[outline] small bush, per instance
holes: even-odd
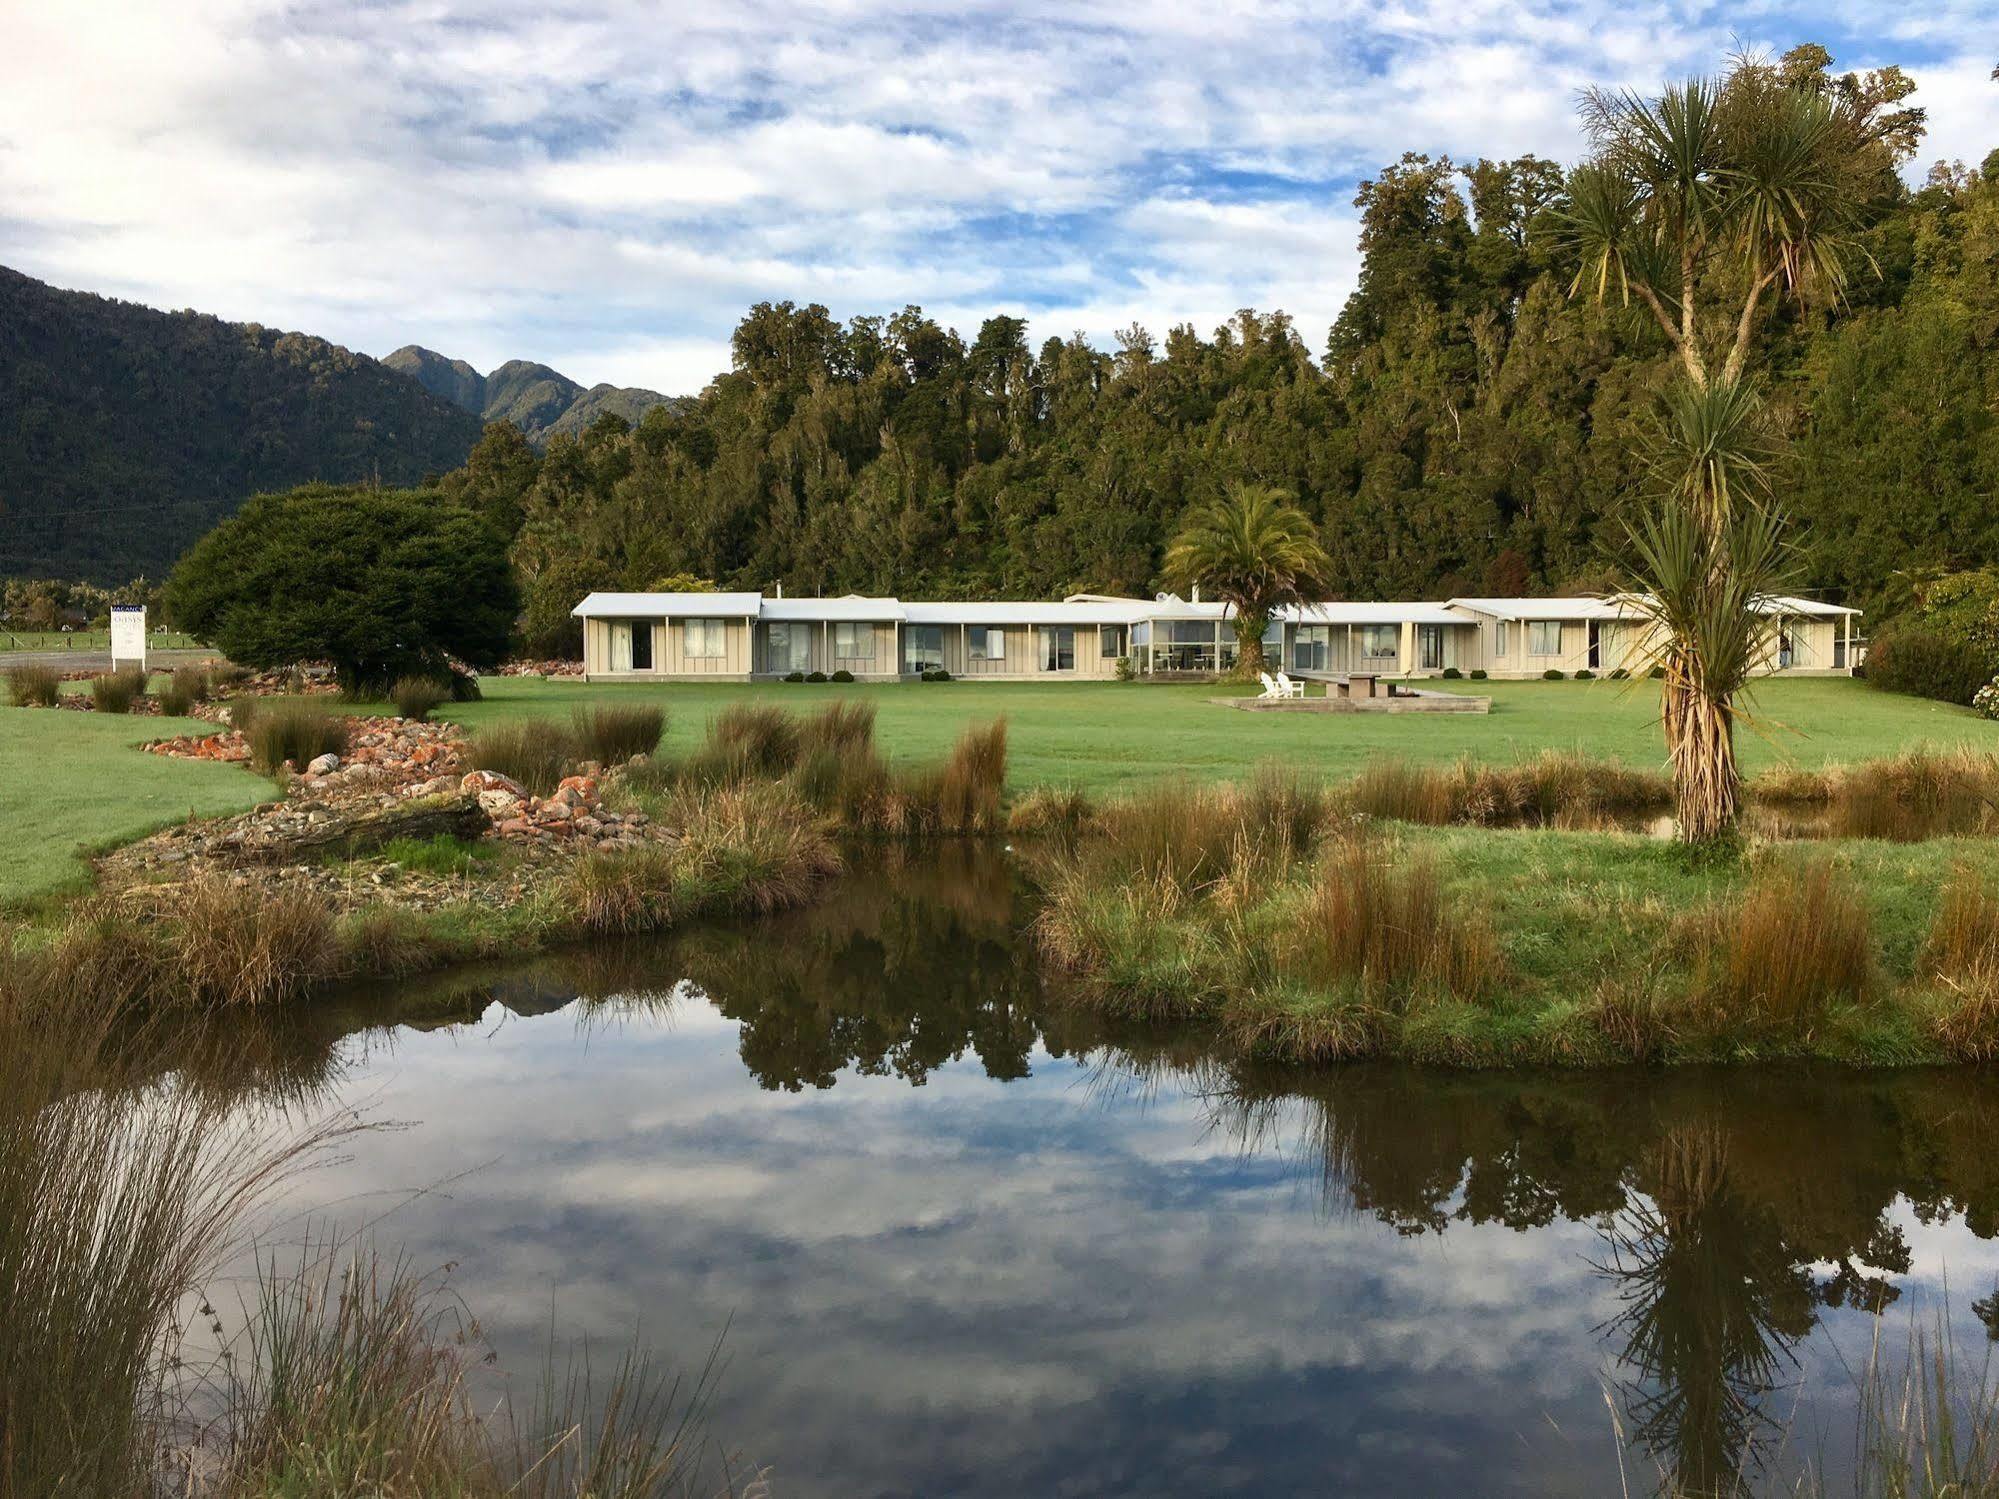
[[[1441,673],[1441,677],[1446,680],[1460,680],[1464,675],[1458,667],[1445,667]]]
[[[184,694],[188,702],[206,702],[212,694],[213,686],[209,672],[201,667],[189,665],[175,668],[170,677],[171,690]]]
[[[307,765],[322,754],[345,755],[349,728],[348,721],[307,700],[274,700],[257,704],[244,731],[253,766],[267,774],[276,774],[288,761],[296,771],[303,772]]]
[[[482,701],[483,693],[478,678],[470,673],[453,668],[449,677],[452,701],[460,703]]]
[[[809,683],[822,684],[829,680],[828,675],[822,671],[815,670],[806,674],[804,680]]]
[[[7,675],[11,701],[16,706],[25,706],[56,707],[60,694],[60,678],[53,668],[36,665],[16,665],[9,669]]]
[[[1544,680],[1553,681],[1565,680],[1565,674],[1559,669],[1550,668],[1544,671],[1542,675]]]
[[[854,674],[849,670],[842,668],[833,672],[830,677],[831,682],[844,684],[851,684],[856,680]]]
[[[1482,668],[1474,668],[1469,673],[1469,679],[1482,681],[1488,679],[1488,674],[1486,670]]]
[[[771,705],[740,702],[728,706],[709,723],[706,742],[682,766],[684,778],[695,784],[728,784],[751,778],[775,779],[788,773],[798,764],[805,735],[803,723],[787,710]]]
[[[1631,675],[1628,669],[1620,666],[1611,670],[1608,675],[1609,680],[1618,681],[1628,680]]]
[[[875,704],[864,701],[843,701],[828,704],[803,725],[803,742],[809,747],[845,749],[873,746],[876,715]]]
[[[185,692],[177,681],[171,681],[154,696],[163,716],[185,717],[194,705],[194,700]]]
[[[92,678],[91,688],[96,709],[101,712],[116,714],[129,714],[136,702],[145,695],[146,675],[136,668],[124,668],[113,673]]]
[[[659,707],[634,705],[600,705],[577,710],[574,716],[575,736],[583,751],[583,756],[607,767],[622,764],[642,755],[650,755],[656,751],[666,728],[666,714]]]
[[[1803,868],[1773,866],[1755,880],[1733,908],[1711,914],[1700,969],[1700,987],[1722,1022],[1744,1023],[1809,1036],[1838,1000],[1859,1001],[1871,987],[1874,968],[1870,916],[1858,886],[1827,859],[1820,857]]]
[[[208,668],[208,675],[211,693],[220,693],[240,685],[249,679],[252,673],[249,669],[235,663],[225,662]]]
[[[390,696],[402,718],[419,722],[427,721],[429,713],[453,698],[449,684],[427,677],[405,677],[396,681],[391,690]]]
[[[953,680],[952,675],[948,670],[941,668],[930,668],[924,670],[921,674],[920,680],[924,682],[948,682]]]
[[[1958,636],[1917,622],[1894,623],[1878,633],[1868,649],[1866,679],[1872,687],[1965,705],[1972,703],[1978,690],[1993,678],[1995,663],[1989,651]]]
[[[788,683],[803,683],[808,679],[805,672],[798,670],[793,670],[785,675],[782,680]]]
[[[1583,681],[1594,680],[1596,675],[1593,671],[1587,668],[1583,668],[1574,673],[1574,680]]]
[[[471,766],[507,776],[535,795],[550,796],[582,756],[581,747],[568,727],[548,720],[518,720],[493,724],[478,731],[467,748]]]
[[[1134,680],[1136,676],[1136,667],[1134,659],[1129,655],[1124,655],[1117,658],[1114,668],[1114,674],[1116,681],[1127,682]]]

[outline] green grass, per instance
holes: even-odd
[[[1184,685],[975,683],[822,686],[810,684],[608,684],[488,677],[484,702],[443,706],[437,714],[473,727],[528,715],[564,720],[581,704],[654,703],[666,709],[669,721],[663,752],[682,755],[701,742],[708,719],[735,701],[768,702],[810,711],[836,698],[864,699],[877,705],[877,741],[896,761],[942,758],[968,724],[1004,716],[1009,726],[1009,787],[1074,786],[1094,794],[1184,774],[1199,779],[1240,779],[1262,760],[1278,757],[1325,776],[1348,776],[1379,754],[1425,764],[1447,764],[1465,756],[1494,763],[1528,759],[1546,748],[1579,749],[1636,767],[1663,768],[1655,683],[1460,682],[1426,684],[1494,698],[1491,715],[1250,715],[1208,702],[1228,689]],[[1744,732],[1742,757],[1749,772],[1789,763],[1808,766],[1886,756],[1917,742],[1999,749],[1999,727],[1950,705],[1883,693],[1847,679],[1793,679],[1762,684],[1757,706],[1772,742]]]
[[[271,796],[270,784],[233,765],[179,760],[144,753],[135,747],[147,741],[176,734],[213,732],[215,726],[191,720],[0,707],[0,906],[82,884],[88,876],[85,853],[135,838],[192,813],[209,817],[241,811]]]

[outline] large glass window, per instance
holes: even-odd
[[[766,670],[780,672],[809,670],[811,657],[810,625],[802,622],[771,622],[766,624]]]
[[[943,627],[939,625],[906,625],[903,630],[904,652],[903,669],[905,673],[916,674],[928,670],[942,669],[944,665],[943,644]]]
[[[834,624],[834,655],[838,660],[872,660],[876,653],[874,625],[864,622],[842,622]]]
[[[1328,668],[1331,638],[1331,625],[1299,625],[1294,629],[1292,649],[1292,666],[1293,670],[1322,671]]]
[[[1561,652],[1561,626],[1559,621],[1530,621],[1527,625],[1527,650],[1530,655],[1538,657],[1558,656]]]
[[[974,661],[1001,661],[1005,659],[1005,631],[998,627],[971,627],[968,633],[970,659]]]
[[[1107,660],[1122,657],[1125,653],[1125,628],[1119,625],[1101,625],[1099,629],[1099,640],[1100,658]]]
[[[688,659],[719,659],[725,654],[725,621],[718,619],[689,619],[683,622],[684,640],[684,653]]]
[[[1359,631],[1360,651],[1362,656],[1371,660],[1392,659],[1399,655],[1399,627],[1391,624],[1381,625],[1363,625]]]
[[[1041,632],[1042,640],[1043,669],[1049,671],[1062,671],[1073,670],[1075,665],[1075,630],[1071,627],[1043,627]]]

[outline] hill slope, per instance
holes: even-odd
[[[0,266],[0,574],[75,576],[108,583],[165,572],[183,549],[252,494],[318,479],[409,484],[460,464],[480,435],[480,420],[375,360],[310,336],[61,290]]]
[[[578,435],[607,410],[635,423],[651,407],[683,401],[651,390],[599,384],[588,389],[545,364],[510,360],[483,377],[463,360],[453,359],[421,346],[408,345],[386,356],[381,363],[418,381],[426,390],[490,421],[512,422],[536,445],[557,434]]]

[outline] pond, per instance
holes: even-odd
[[[876,856],[816,910],[342,1001],[268,1057],[259,1074],[407,1126],[369,1134],[304,1186],[302,1199],[424,1265],[442,1264],[506,1366],[531,1374],[552,1326],[603,1351],[641,1340],[688,1369],[724,1347],[711,1429],[792,1495],[1303,1492],[1589,1494],[1650,1491],[1661,1472],[1706,1489],[1745,1469],[1759,1487],[1803,1461],[1844,1469],[1854,1454],[1856,1379],[1877,1333],[1894,1352],[1943,1322],[1974,1373],[1999,1322],[1999,1079],[1970,1070],[1881,1077],[1806,1072],[1452,1076],[1373,1066],[1304,1077],[1221,1066],[1190,1036],[1107,1030],[1059,1016],[1025,952],[1015,875],[1003,853],[952,845],[922,856]]]

